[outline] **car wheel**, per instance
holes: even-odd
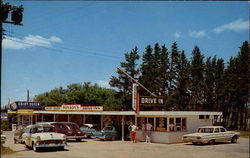
[[[237,136],[234,136],[231,140],[232,143],[236,143],[237,141]]]
[[[32,143],[32,149],[36,152],[40,151],[39,150],[39,149],[40,148],[36,147],[36,143]]]
[[[196,142],[192,142],[192,144],[197,145],[197,143]]]
[[[81,142],[81,139],[76,139],[77,142]]]
[[[14,138],[14,144],[17,144],[17,142]]]
[[[215,144],[215,140],[213,140],[215,139],[211,140],[207,143],[210,145],[211,145]]]
[[[59,148],[58,146],[58,150],[64,150],[64,146],[60,146]]]

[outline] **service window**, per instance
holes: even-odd
[[[209,119],[209,115],[206,115],[206,119]]]
[[[176,131],[181,131],[181,118],[176,118]]]
[[[147,123],[148,121],[152,126],[152,130],[156,130],[154,128],[154,118],[148,118],[148,119]]]
[[[186,124],[186,118],[182,118],[182,131],[185,131],[187,129]]]
[[[169,131],[175,131],[175,129],[174,118],[169,118]]]
[[[142,117],[138,117],[137,120],[137,125],[138,129],[145,130],[146,118]]]
[[[166,131],[167,129],[167,118],[162,118],[164,117],[160,118],[156,118],[156,131]]]
[[[205,115],[199,115],[199,119],[204,119],[205,117]]]

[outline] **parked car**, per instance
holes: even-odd
[[[42,125],[34,124],[36,125],[30,125],[26,127],[24,132],[22,136],[22,138],[24,142],[26,147],[32,148],[34,151],[38,151],[42,148],[47,147],[56,147],[60,150],[63,150],[66,145],[67,145],[66,136],[66,135],[58,133],[55,132],[55,130],[54,126],[46,124]]]
[[[93,128],[93,124],[84,124],[83,127],[79,128],[85,133],[86,137],[87,138],[91,138],[92,137],[94,132],[95,132],[97,131]]]
[[[3,136],[3,131],[1,129],[1,144],[4,144],[6,140],[6,136],[4,134]]]
[[[93,132],[93,136],[91,137],[96,138],[102,140],[113,140],[117,139],[117,132],[114,126],[107,126],[103,128],[101,132]]]
[[[198,128],[198,129],[196,133],[187,134],[183,136],[183,141],[186,142],[191,142],[194,144],[199,144],[197,143],[204,144],[202,143],[214,144],[215,142],[226,141],[231,141],[232,143],[236,143],[238,138],[240,137],[240,133],[238,132],[231,131],[227,131],[224,127],[220,126],[205,126]]]
[[[84,138],[86,138],[86,136],[84,132],[82,131],[81,130],[77,124],[72,122],[52,122],[54,123],[49,123],[54,126],[55,126],[55,132],[65,134],[68,141],[68,139],[75,139],[76,141],[80,141]]]
[[[22,135],[24,132],[25,128],[23,127],[21,127],[15,131],[14,132],[14,141],[15,145],[17,143],[24,143],[23,138],[22,140]]]

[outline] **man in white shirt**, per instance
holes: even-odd
[[[150,143],[150,138],[152,125],[148,122],[146,125],[146,142],[149,143]]]

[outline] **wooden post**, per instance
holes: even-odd
[[[103,128],[103,117],[105,116],[101,115],[101,131]]]
[[[122,141],[124,141],[124,115],[122,115]]]
[[[41,114],[41,122],[43,122],[43,114]]]
[[[53,118],[53,122],[56,122],[56,114],[54,114]]]

